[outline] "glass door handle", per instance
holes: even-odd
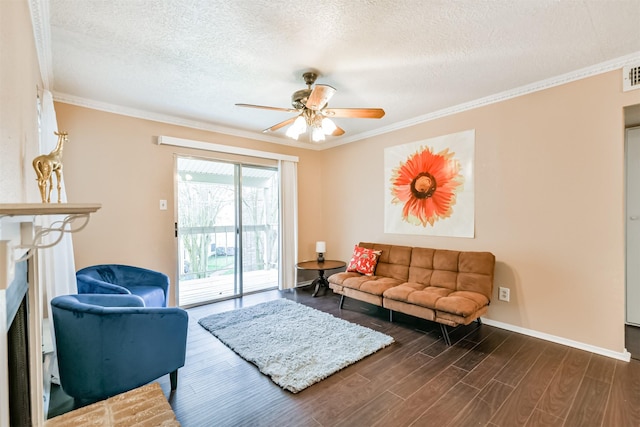
[[[632,216],[630,216],[629,219],[633,221],[640,219],[640,216],[634,215]]]

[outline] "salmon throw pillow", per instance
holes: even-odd
[[[358,272],[371,277],[374,273],[381,251],[378,251],[361,247],[355,245],[353,254],[346,271],[351,272]]]

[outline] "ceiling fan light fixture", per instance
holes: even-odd
[[[295,127],[296,130],[298,134],[302,134],[302,133],[306,132],[307,128],[306,119],[301,115],[297,117],[292,126]]]
[[[296,119],[292,125],[288,128],[285,135],[296,140],[297,140],[300,134],[305,133],[307,129],[306,121],[304,117],[301,115],[296,118]]]
[[[325,134],[322,128],[317,127],[313,127],[315,128],[312,128],[312,141],[315,142],[320,142],[325,140]]]
[[[291,98],[293,108],[274,107],[250,104],[236,104],[237,106],[292,113],[297,113],[298,117],[291,117],[263,130],[263,132],[274,132],[289,126],[286,130],[286,136],[298,141],[300,134],[308,133],[310,141],[317,142],[325,141],[325,135],[330,135],[336,137],[342,136],[345,132],[328,117],[347,118],[360,118],[377,119],[381,118],[386,114],[382,108],[328,108],[328,102],[337,91],[334,87],[324,84],[318,84],[314,86],[318,73],[313,70],[302,74],[308,88],[294,92]]]
[[[337,127],[334,122],[330,119],[326,117],[322,119],[321,126],[323,131],[325,135],[331,135],[337,128]]]
[[[287,130],[285,134],[286,134],[286,136],[295,140],[298,140],[299,134],[300,133],[297,133],[293,125],[291,125]]]

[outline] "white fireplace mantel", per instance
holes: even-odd
[[[30,259],[28,272],[29,282],[28,302],[29,306],[28,333],[30,384],[31,418],[34,425],[38,426],[44,424],[45,417],[43,399],[43,372],[41,352],[42,340],[42,317],[43,291],[39,285],[37,266],[37,249],[55,245],[64,233],[80,231],[87,224],[90,215],[100,209],[101,204],[70,204],[18,203],[20,204],[0,204],[0,427],[9,426],[8,348],[7,341],[7,333],[9,329],[8,311],[13,309],[8,306],[7,296],[14,278],[16,262],[26,259]],[[37,227],[37,216],[54,215],[55,220],[49,228]],[[52,232],[53,242],[46,245],[42,244],[42,238]]]

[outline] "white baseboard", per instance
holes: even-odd
[[[579,349],[623,361],[629,362],[631,358],[631,354],[626,349],[622,352],[617,352],[587,344],[529,329],[497,321],[490,319],[482,318],[482,322],[487,325],[533,337]]]
[[[303,287],[308,286],[312,284],[313,280],[309,280],[305,281],[302,281],[297,283],[295,287]]]

